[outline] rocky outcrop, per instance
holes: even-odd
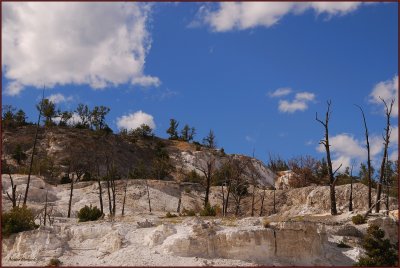
[[[148,240],[152,246],[160,245],[165,252],[173,255],[187,257],[219,258],[234,259],[247,261],[251,260],[259,264],[268,265],[314,265],[345,264],[349,265],[354,261],[345,255],[341,254],[334,257],[330,255],[326,256],[326,252],[339,251],[328,240],[324,225],[310,222],[286,222],[275,225],[271,228],[265,228],[261,225],[257,225],[230,227],[223,227],[212,221],[202,221],[199,219],[194,219],[183,228],[171,231],[171,227],[167,226],[160,227],[148,236]]]

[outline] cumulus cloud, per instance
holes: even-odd
[[[58,94],[53,94],[48,97],[48,99],[52,102],[56,104],[64,102],[68,102],[73,101],[73,97],[71,96],[66,97],[62,94],[60,93],[56,93]]]
[[[146,113],[140,110],[139,111],[117,118],[117,124],[118,128],[130,130],[131,129],[135,129],[139,127],[143,124],[145,124],[155,130],[156,126],[152,115]]]
[[[354,11],[363,3],[355,2],[313,2],[309,3],[283,2],[224,2],[219,4],[216,10],[212,10],[209,6],[204,5],[200,8],[197,16],[196,17],[194,25],[200,25],[199,21],[210,26],[213,31],[220,32],[235,30],[242,30],[257,27],[257,26],[270,27],[276,24],[286,15],[291,13],[297,15],[302,14],[308,10],[312,10],[317,14],[326,14],[330,17],[336,15],[344,15]]]
[[[282,97],[287,95],[291,93],[292,91],[292,89],[288,87],[283,87],[285,88],[279,88],[276,90],[272,92],[270,92],[269,91],[268,96],[272,98],[277,97]]]
[[[48,87],[67,84],[86,84],[95,89],[127,83],[144,86],[159,86],[160,80],[156,77],[144,75],[145,60],[150,48],[151,40],[147,27],[151,5],[139,3],[113,3],[55,2],[51,3],[29,2],[11,2],[3,5],[2,32],[2,65],[5,77],[11,81],[7,87],[6,94],[11,95],[18,95],[25,86],[43,87],[44,83]]]
[[[340,171],[344,171],[345,167],[350,166],[352,161],[355,161],[357,164],[363,161],[366,161],[367,157],[366,141],[357,139],[353,135],[346,133],[342,133],[337,135],[328,137],[331,145],[330,149],[332,156],[332,164],[334,169],[338,168],[342,164]],[[384,146],[382,137],[374,134],[370,136],[369,140],[370,142],[370,153],[372,162],[376,165],[380,165],[381,159],[381,155],[383,151]],[[389,147],[389,160],[397,159],[397,148],[398,140],[394,141],[396,134],[391,139],[391,143]],[[325,147],[320,143],[316,148],[318,152],[325,153]],[[396,126],[392,133],[396,130],[397,131],[398,127]]]
[[[394,116],[398,116],[398,89],[399,79],[397,74],[393,78],[388,80],[377,83],[374,87],[372,91],[369,96],[369,101],[374,104],[381,105],[384,110],[384,105],[381,99],[379,98],[381,98],[386,101],[389,106],[391,100],[394,99],[394,103],[392,111],[392,115]]]
[[[296,93],[294,100],[293,101],[281,100],[280,99],[278,108],[280,112],[287,113],[293,113],[297,111],[303,111],[307,109],[308,109],[308,103],[314,100],[315,99],[315,95],[314,93],[306,92]]]
[[[74,112],[73,114],[72,112],[72,116],[70,120],[68,120],[67,124],[71,126],[73,125],[77,125],[75,124],[83,122],[81,120],[81,119],[78,114]],[[58,117],[53,118],[53,121],[58,124],[60,122],[61,118],[62,117],[56,116]]]

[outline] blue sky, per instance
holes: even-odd
[[[332,114],[330,126],[335,164],[348,165],[353,158],[357,163],[365,160],[364,131],[360,113],[353,104],[358,104],[364,107],[375,150],[374,159],[378,164],[382,141],[378,140],[384,128],[383,106],[376,101],[378,94],[386,98],[398,97],[398,22],[397,3],[381,4],[338,3],[329,5],[281,3],[262,3],[258,7],[240,3],[210,4],[195,3],[130,5],[129,9],[118,4],[97,4],[96,9],[88,3],[52,4],[31,4],[8,3],[5,7],[3,22],[2,102],[25,110],[32,121],[37,115],[34,106],[41,94],[40,87],[45,83],[50,89],[45,92],[46,96],[58,94],[58,108],[72,110],[81,102],[90,105],[105,105],[111,108],[107,121],[114,131],[118,132],[118,123],[133,126],[141,122],[154,123],[156,136],[166,137],[170,117],[177,119],[182,127],[186,123],[197,128],[196,140],[201,140],[211,128],[215,131],[219,146],[229,153],[251,154],[255,148],[255,156],[267,162],[269,152],[285,158],[308,154],[320,158],[325,155],[318,150],[318,142],[323,134],[323,127],[314,120],[317,111],[322,117],[326,110],[326,100],[332,99]],[[397,158],[397,105],[393,120],[393,140],[390,151],[392,159]],[[67,19],[68,12],[72,13],[77,22]],[[33,8],[39,12],[27,12]],[[50,19],[54,25],[48,27]]]

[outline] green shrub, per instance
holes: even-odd
[[[191,209],[189,210],[183,209],[182,214],[184,216],[196,216],[196,212],[195,211]]]
[[[208,202],[206,206],[203,210],[200,211],[200,216],[216,216],[216,210],[215,206],[212,207]]]
[[[67,184],[71,183],[71,179],[67,176],[63,176],[60,181],[60,184]]]
[[[365,222],[365,218],[362,215],[358,214],[352,217],[352,222],[357,225],[362,224],[366,223]]]
[[[92,207],[92,205],[91,204],[89,208],[86,204],[85,207],[81,208],[79,212],[78,213],[79,222],[92,221],[94,221],[100,218],[102,215],[101,211],[97,208],[97,206]]]
[[[61,261],[60,260],[56,258],[51,258],[53,259],[50,259],[48,266],[53,266],[57,267],[61,265]]]
[[[352,247],[344,243],[344,241],[340,241],[337,245],[337,247],[342,248],[350,248]]]
[[[176,214],[172,214],[169,212],[166,213],[166,218],[170,218],[177,217],[177,215]]]
[[[2,235],[6,237],[14,233],[25,231],[32,230],[39,226],[35,224],[33,212],[25,206],[21,207],[16,207],[12,208],[9,212],[2,213],[2,219],[1,223],[2,227]]]
[[[398,258],[397,247],[390,243],[389,239],[383,239],[385,235],[385,232],[375,225],[370,225],[367,230],[367,234],[364,239],[362,245],[366,252],[365,254],[366,256],[361,257],[355,265],[356,266],[371,266],[369,267],[378,266],[393,266],[398,267]]]

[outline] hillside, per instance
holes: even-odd
[[[183,141],[162,139],[157,137],[140,138],[135,141],[121,135],[111,134],[83,129],[56,126],[52,127],[40,128],[38,137],[37,154],[34,161],[34,174],[45,176],[46,180],[52,183],[58,183],[62,174],[68,171],[68,161],[76,161],[85,164],[84,171],[96,175],[104,176],[107,172],[107,165],[114,165],[121,177],[127,177],[130,171],[143,166],[147,173],[149,179],[178,180],[185,180],[179,172],[187,173],[193,170],[202,175],[198,168],[204,166],[211,157],[215,162],[215,168],[219,168],[230,159],[236,159],[245,164],[247,171],[252,170],[256,173],[259,183],[266,186],[274,184],[274,175],[265,165],[262,161],[241,155],[228,155],[217,149],[211,149]],[[35,126],[25,126],[12,129],[6,129],[3,134],[3,159],[13,166],[13,170],[26,172],[30,159],[35,131]],[[161,151],[168,155],[168,163],[172,166],[166,176],[156,179],[153,170],[157,159],[157,154]],[[19,145],[27,158],[19,164],[12,156]]]

